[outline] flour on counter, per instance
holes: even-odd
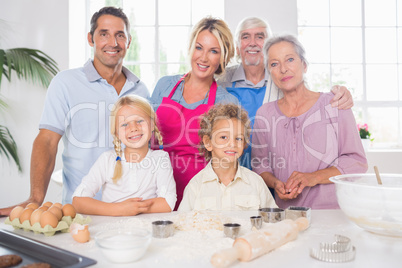
[[[251,226],[249,217],[233,216],[227,216],[223,213],[204,211],[194,211],[190,212],[173,214],[166,214],[162,219],[160,215],[149,215],[145,218],[138,217],[121,217],[111,218],[106,222],[95,224],[90,224],[89,229],[91,233],[92,239],[86,246],[90,248],[96,246],[93,239],[98,231],[122,228],[140,228],[148,230],[152,233],[152,222],[159,220],[169,220],[174,222],[175,228],[175,232],[173,236],[163,239],[153,238],[147,253],[142,260],[148,262],[152,260],[152,264],[164,264],[169,263],[172,267],[176,262],[181,264],[189,262],[189,264],[195,260],[202,266],[209,265],[211,256],[218,251],[232,247],[234,240],[230,238],[225,237],[223,233],[223,224],[228,222],[241,224],[241,230],[239,235],[243,235],[251,230]],[[147,255],[152,257],[147,259]]]

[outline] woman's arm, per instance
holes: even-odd
[[[285,185],[285,184],[274,176],[272,173],[268,172],[264,172],[259,175],[263,178],[268,187],[275,189],[276,196],[284,200],[290,199],[286,196]]]
[[[356,122],[352,111],[350,109],[346,110],[340,110],[338,122],[339,122],[339,131],[338,135],[339,139],[339,144],[338,148],[339,152],[339,157],[335,160],[333,164],[342,174],[363,173],[367,171],[368,167],[367,160],[361,140],[357,128]]]
[[[329,178],[334,176],[341,175],[341,173],[336,167],[332,166],[331,167],[323,169],[310,173],[305,173],[294,171],[288,179],[285,185],[285,190],[289,198],[296,198],[303,190],[306,186],[310,187],[314,187],[318,184],[327,184],[332,183]]]

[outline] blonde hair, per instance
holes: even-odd
[[[199,148],[200,153],[203,154],[206,160],[210,160],[212,157],[212,153],[206,149],[205,145],[203,141],[203,137],[207,136],[212,140],[212,131],[215,124],[218,120],[225,119],[230,119],[234,118],[240,120],[244,126],[245,130],[245,141],[246,139],[245,148],[249,142],[251,132],[251,128],[250,121],[248,116],[248,112],[242,108],[238,105],[232,104],[216,104],[206,113],[202,117],[200,123],[200,130],[197,132],[201,140]]]
[[[116,134],[116,116],[119,110],[124,106],[132,106],[145,112],[151,119],[151,123],[154,127],[154,134],[157,139],[159,144],[162,145],[163,143],[162,136],[157,126],[157,120],[156,115],[152,107],[148,101],[144,98],[137,95],[129,95],[122,97],[115,103],[113,108],[111,112],[111,120],[110,118],[111,128],[110,126],[111,133],[114,139],[113,142],[115,151],[117,155],[113,179],[114,184],[121,178],[122,174],[122,167],[121,160],[122,154],[121,141]]]
[[[200,32],[207,30],[214,35],[217,39],[219,43],[221,51],[220,64],[215,74],[220,75],[224,74],[227,65],[233,57],[235,52],[232,34],[227,24],[223,20],[215,18],[210,17],[206,17],[199,21],[194,27],[190,36],[189,49],[189,53],[190,59],[192,55],[193,55],[197,38]]]

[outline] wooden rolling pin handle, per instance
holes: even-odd
[[[235,243],[232,248],[224,249],[214,254],[211,258],[211,263],[214,267],[221,268],[227,267],[237,260],[242,258],[244,253],[250,251],[251,249],[242,243]],[[243,247],[245,247],[248,249],[243,249]]]

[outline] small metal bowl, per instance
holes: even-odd
[[[285,219],[285,211],[284,209],[276,208],[262,208],[260,209],[259,210],[259,215],[263,217],[264,222],[273,223],[281,221]]]
[[[164,220],[162,221],[156,221],[152,222],[152,236],[156,238],[166,238],[172,236],[174,233],[174,226],[172,221]]]
[[[306,217],[308,220],[310,226],[311,216],[311,208],[307,207],[291,206],[285,210],[286,215],[286,219],[290,219],[295,220],[298,218],[302,217]]]
[[[226,237],[231,237],[229,238],[235,239],[238,235],[240,231],[241,225],[236,223],[227,223],[223,225],[224,233]]]
[[[262,216],[251,216],[250,219],[252,229],[254,226],[256,229],[260,229],[262,226]]]

